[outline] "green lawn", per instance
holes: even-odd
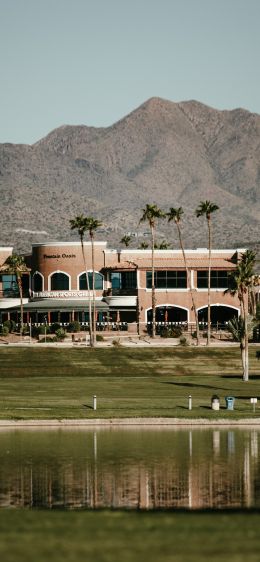
[[[246,383],[242,381],[241,372],[240,353],[238,347],[222,348],[146,348],[113,348],[92,350],[88,348],[54,348],[4,347],[0,349],[0,419],[94,418],[139,416],[204,417],[214,418],[223,417],[233,418],[253,416],[252,407],[249,402],[251,395],[260,398],[260,361],[256,359],[256,346],[250,348],[250,381]],[[210,408],[211,395],[216,393],[220,396],[222,408],[220,412],[214,413]],[[236,397],[235,412],[226,411],[224,396],[231,395]],[[92,408],[92,397],[97,394],[98,407],[95,413]],[[189,394],[192,394],[193,406],[191,413],[187,408]]]
[[[259,513],[213,512],[206,513],[182,512],[111,512],[107,511],[91,512],[62,512],[4,510],[0,511],[0,558],[5,562],[80,562],[84,561],[103,562],[218,562],[258,562],[260,549],[260,536],[259,531],[260,517]]]

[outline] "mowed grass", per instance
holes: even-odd
[[[121,512],[102,511],[92,512],[37,511],[3,510],[0,513],[0,558],[5,562],[72,562],[80,562],[87,560],[98,562],[199,562],[204,561],[221,562],[258,562],[260,549],[260,536],[259,531],[260,517],[259,513],[221,512]]]
[[[169,417],[238,418],[259,416],[258,409],[254,414],[249,400],[251,396],[260,398],[260,361],[256,359],[256,346],[251,346],[250,351],[250,382],[242,382],[240,352],[238,347],[220,348],[138,348],[78,349],[13,347],[0,349],[0,419],[72,419],[140,416]],[[215,393],[219,395],[222,407],[220,412],[213,412],[210,407],[211,397]],[[225,409],[225,398],[228,394],[236,397],[235,410],[231,412]],[[93,395],[97,396],[97,411],[92,410]],[[188,395],[192,395],[193,410],[188,410]]]

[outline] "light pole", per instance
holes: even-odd
[[[45,330],[45,342],[46,344],[46,339],[47,325],[47,316],[44,316]]]

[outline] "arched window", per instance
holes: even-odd
[[[51,277],[51,289],[52,291],[59,290],[69,290],[69,277],[67,274],[60,272],[55,272]]]
[[[43,289],[43,280],[42,276],[38,273],[35,273],[33,277],[33,288],[35,292],[41,292]]]
[[[103,290],[103,275],[97,272],[95,272],[95,290]],[[79,290],[87,290],[86,273],[84,273],[79,276]],[[90,290],[92,290],[93,285],[93,274],[92,272],[88,272],[89,286]]]

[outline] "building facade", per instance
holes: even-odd
[[[84,261],[80,242],[52,242],[44,244],[33,244],[31,255],[25,258],[31,274],[23,277],[24,313],[24,322],[39,324],[44,322],[65,324],[77,320],[83,325],[88,325],[89,298],[95,301],[97,329],[116,326],[131,332],[146,333],[152,320],[151,299],[152,288],[151,257],[151,249],[140,250],[127,248],[118,250],[107,248],[107,243],[96,241],[94,245],[95,252],[94,277],[94,296],[91,246],[90,242],[84,242]],[[185,251],[189,273],[188,280],[181,250],[155,250],[154,257],[156,305],[156,321],[158,327],[167,324],[182,324],[190,327],[195,326],[195,318],[191,296],[192,291],[201,324],[205,324],[207,320],[208,249],[198,249]],[[232,250],[212,250],[211,271],[211,320],[213,325],[224,325],[232,317],[239,314],[240,307],[238,298],[224,292],[228,287],[228,276],[235,267],[242,249]],[[2,273],[0,277],[0,322],[10,318],[19,321],[20,302],[15,277]],[[0,248],[0,266],[12,252],[10,248]],[[90,291],[87,290],[85,263],[87,267]]]

